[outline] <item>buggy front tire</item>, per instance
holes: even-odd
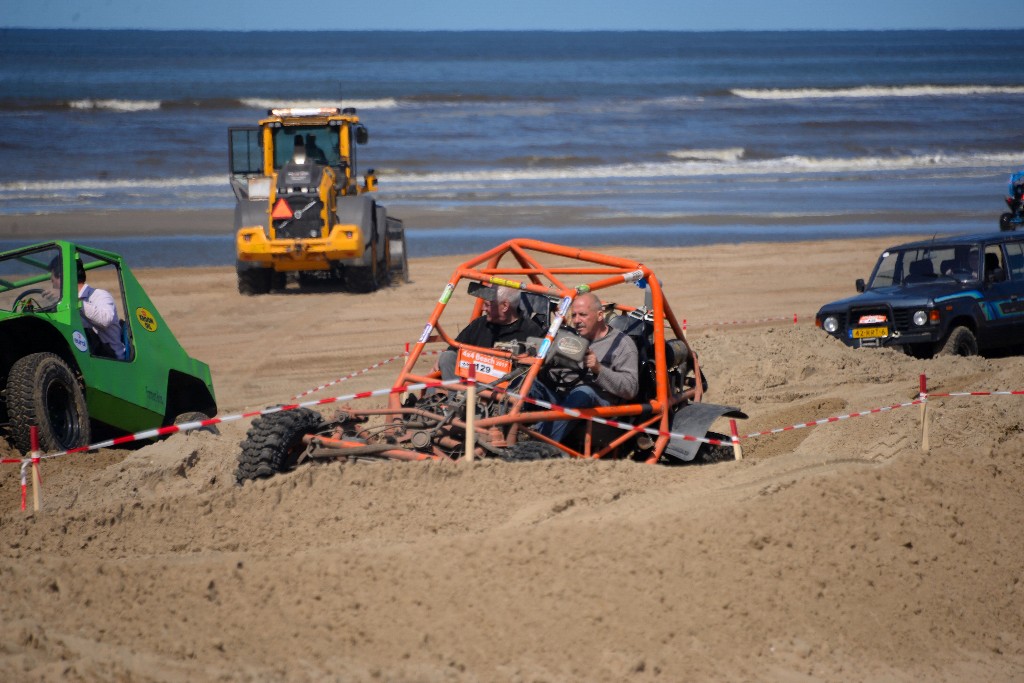
[[[14,447],[26,455],[31,449],[30,427],[38,426],[39,446],[43,451],[50,453],[88,445],[90,437],[90,424],[84,392],[76,377],[64,360],[52,353],[44,352],[27,355],[14,363],[8,376],[7,391],[8,410]]]
[[[306,445],[303,441],[304,435],[320,431],[324,418],[318,413],[307,408],[300,408],[292,410],[275,413],[255,418],[245,438],[242,442],[235,479],[240,485],[245,481],[268,477],[293,469]]]
[[[501,459],[510,462],[523,462],[553,459],[559,459],[567,457],[566,453],[554,445],[539,441],[523,441],[511,445],[505,449]]]

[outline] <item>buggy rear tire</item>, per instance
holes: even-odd
[[[13,445],[25,455],[31,450],[30,427],[38,426],[39,448],[50,453],[87,445],[90,438],[90,423],[83,389],[68,365],[56,354],[43,352],[28,355],[15,362],[9,372],[7,386],[7,404]]]
[[[269,477],[294,468],[300,455],[305,448],[302,438],[307,434],[319,431],[323,423],[323,417],[318,413],[307,408],[299,408],[293,410],[274,413],[256,418],[247,433],[246,439],[241,442],[241,451],[238,457],[238,467],[236,471],[236,480],[240,485],[246,480],[252,480]]]
[[[1012,222],[1013,217],[1014,217],[1012,213],[1002,213],[999,219],[999,225],[1000,231],[1013,231],[1015,227]]]
[[[974,356],[978,355],[978,346],[977,341],[972,331],[968,328],[964,326],[957,326],[951,332],[942,348],[940,354],[947,356],[953,355],[960,356]]]
[[[718,445],[702,443],[693,461],[699,464],[712,464],[722,462],[730,461],[735,459],[735,453],[732,446],[722,444]],[[730,437],[720,433],[708,432],[706,436],[709,438],[725,442],[730,441]]]
[[[238,288],[238,292],[243,295],[249,296],[266,294],[270,292],[273,280],[273,270],[266,268],[247,268],[249,269],[236,268]]]
[[[547,443],[538,441],[522,441],[506,448],[501,458],[509,462],[523,462],[563,458],[567,457],[566,453],[557,447]]]

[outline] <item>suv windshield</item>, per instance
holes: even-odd
[[[947,277],[962,281],[973,281],[979,279],[979,245],[936,246],[926,246],[883,252],[875,268],[868,289],[874,289],[898,285],[910,285],[934,282],[937,278]]]

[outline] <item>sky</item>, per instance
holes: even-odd
[[[31,0],[27,2],[4,0],[0,18],[0,27],[19,28],[262,30],[320,29],[325,30],[545,30],[573,31],[594,30],[803,30],[978,29],[1018,29],[1024,27],[1024,0],[439,0],[379,0],[375,2],[300,2],[293,0]]]

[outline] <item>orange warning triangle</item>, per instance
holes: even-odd
[[[282,219],[289,219],[293,217],[293,213],[286,201],[282,198],[277,201],[272,212],[272,218],[281,220]]]

